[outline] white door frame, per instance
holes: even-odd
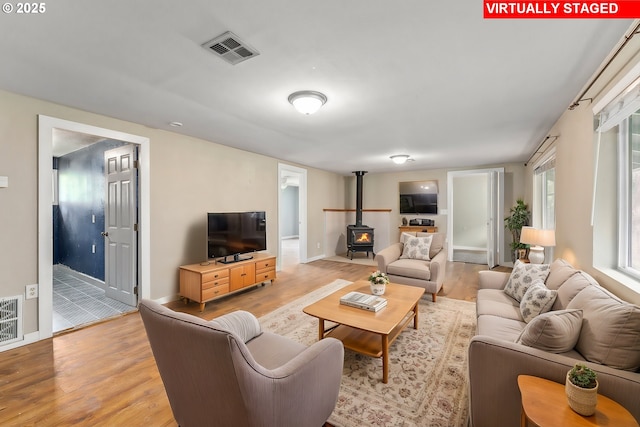
[[[296,173],[299,177],[299,196],[298,200],[299,206],[299,257],[300,263],[306,263],[307,261],[307,170],[302,168],[282,163],[278,163],[278,177],[277,182],[278,188],[277,192],[278,196],[278,255],[282,254],[282,239],[281,230],[284,228],[280,221],[284,218],[283,212],[280,210],[284,209],[281,197],[281,190],[280,186],[282,173],[287,172]],[[277,256],[277,270],[281,270],[282,256]]]
[[[149,138],[42,115],[38,115],[38,144],[39,148],[38,163],[38,281],[39,288],[38,309],[38,341],[52,336],[53,298],[53,250],[52,187],[53,129],[58,129],[88,134],[133,143],[140,146],[139,159],[139,187],[138,200],[140,212],[139,233],[139,245],[140,298],[150,298],[150,142]]]
[[[488,194],[488,203],[493,203],[490,209],[493,213],[488,220],[488,226],[493,229],[487,234],[497,237],[497,241],[493,243],[494,253],[497,253],[497,261],[499,265],[504,265],[504,230],[501,219],[504,208],[504,168],[489,168],[483,169],[452,171],[447,172],[447,203],[448,207],[447,226],[450,235],[448,241],[447,248],[449,261],[453,261],[453,248],[454,244],[453,237],[453,217],[455,213],[453,210],[453,195],[454,191],[453,184],[454,177],[466,176],[480,174],[486,174],[490,183],[493,175],[497,175],[497,194],[495,198]],[[488,241],[487,248],[492,247]]]

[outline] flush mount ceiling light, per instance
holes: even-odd
[[[405,154],[400,154],[402,155],[396,155],[390,156],[390,158],[394,163],[399,164],[403,164],[409,160],[410,160],[410,156]]]
[[[326,103],[327,97],[322,93],[314,91],[300,91],[292,93],[288,98],[288,101],[301,113],[307,115],[313,114],[318,111],[320,107]]]

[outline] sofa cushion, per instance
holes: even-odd
[[[417,232],[415,237],[423,237],[428,235],[432,235],[432,240],[430,248],[429,253],[430,258],[432,259],[443,249],[444,245],[444,240],[445,235],[442,233],[431,233]]]
[[[430,267],[430,262],[428,261],[408,259],[399,259],[387,265],[387,274],[426,280],[430,280],[431,276]]]
[[[266,331],[247,343],[247,347],[257,363],[267,369],[275,369],[280,367],[291,360],[296,356],[306,350],[306,346],[296,341],[280,335]]]
[[[614,368],[634,371],[640,369],[640,307],[628,303],[618,298],[600,286],[587,286],[572,299],[567,308],[583,309],[583,321],[580,336],[575,348],[589,361],[606,365]]]
[[[218,317],[210,321],[209,323],[216,328],[225,331],[230,332],[238,336],[245,343],[258,336],[262,333],[261,327],[259,322],[253,314],[246,311],[239,310]]]
[[[544,284],[542,280],[537,280],[528,288],[520,303],[520,311],[525,322],[530,322],[537,316],[550,310],[557,296],[557,291],[548,289]]]
[[[569,263],[562,259],[557,259],[550,265],[549,274],[545,280],[545,284],[549,289],[556,290],[568,279],[579,271],[570,265]]]
[[[577,273],[569,277],[558,289],[558,295],[551,310],[559,310],[566,309],[573,298],[581,291],[585,288],[592,285],[598,286],[597,282],[588,274],[582,271],[578,271]]]
[[[572,310],[565,310],[553,311],[541,314],[530,321],[524,329],[516,342],[527,346],[554,353],[564,353],[573,349],[577,342],[580,334],[582,322],[582,310],[574,309]]]
[[[431,260],[429,252],[433,236],[431,235],[422,237],[412,237],[406,238],[403,247],[403,252],[400,258],[403,259],[407,258],[410,259],[427,260]]]
[[[477,335],[487,335],[497,339],[499,339],[514,343],[518,338],[527,324],[521,321],[490,315],[480,315],[477,319]]]
[[[507,295],[500,289],[482,289],[478,290],[476,307],[477,315],[492,315],[519,321],[523,321],[519,303],[511,297]]]
[[[545,280],[549,272],[549,264],[535,264],[523,263],[519,260],[517,260],[511,273],[508,281],[503,291],[520,303],[529,286],[535,281],[539,279],[543,281]]]

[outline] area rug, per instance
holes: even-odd
[[[469,342],[474,333],[476,325],[475,303],[439,297],[434,304],[429,294],[419,302],[419,329],[415,330],[410,326],[402,332],[390,348],[389,380],[387,385],[382,383],[382,359],[365,357],[345,349],[345,359],[341,387],[336,407],[328,422],[337,427],[374,426],[440,426],[445,427],[466,426],[468,415],[468,376],[467,353]],[[286,336],[309,346],[317,340],[317,319],[302,313],[304,307],[350,283],[344,280],[337,280],[260,318],[263,329]]]

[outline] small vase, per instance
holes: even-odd
[[[594,414],[596,410],[598,384],[596,380],[596,387],[589,389],[578,387],[569,380],[568,373],[567,375],[565,389],[569,406],[577,413],[584,416],[590,416]]]
[[[383,284],[378,283],[370,282],[370,286],[371,292],[372,294],[377,296],[382,295],[385,293],[386,288],[386,284],[382,283]]]

